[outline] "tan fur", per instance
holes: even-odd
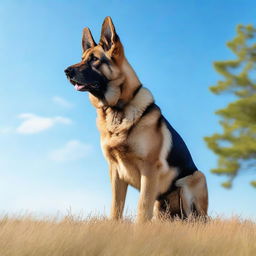
[[[133,101],[123,110],[121,114],[111,109],[104,110],[98,109],[98,115],[97,124],[101,134],[101,144],[104,155],[108,161],[111,170],[116,172],[115,184],[123,182],[133,186],[141,191],[138,208],[138,221],[144,221],[152,217],[153,207],[154,202],[158,194],[165,192],[177,174],[176,170],[170,169],[167,164],[165,159],[167,155],[167,150],[163,151],[164,140],[163,129],[158,127],[156,123],[160,116],[160,110],[154,110],[143,118],[137,123],[138,113],[142,113],[145,108],[152,99],[150,96],[146,96],[146,90],[141,90]],[[113,198],[111,218],[117,218],[121,217],[121,213],[122,207]],[[136,124],[128,138],[127,133],[130,127],[135,124]],[[144,94],[144,100],[136,101],[136,98],[141,98]],[[162,154],[166,154],[164,159]],[[112,191],[115,196],[115,190]]]
[[[182,202],[184,209],[186,215],[188,216],[192,214],[191,205],[194,204],[197,211],[199,215],[204,216],[207,214],[208,204],[208,197],[207,186],[205,177],[203,173],[199,171],[197,171],[192,175],[188,176],[181,179],[176,182],[176,185],[181,188],[181,194]]]
[[[135,72],[130,65],[125,57],[123,47],[118,37],[115,33],[115,29],[111,20],[108,16],[103,23],[100,43],[95,46],[91,34],[86,29],[84,32],[83,41],[84,51],[81,63],[77,64],[78,67],[89,60],[93,56],[99,59],[93,62],[92,67],[94,71],[104,75],[110,81],[107,86],[104,99],[97,98],[91,94],[89,96],[91,103],[97,108],[97,126],[100,132],[102,151],[109,165],[112,188],[112,196],[111,219],[120,219],[122,216],[128,184],[140,190],[137,221],[142,222],[152,219],[154,203],[157,212],[157,196],[167,191],[170,185],[177,175],[179,171],[175,168],[171,168],[167,162],[167,156],[172,144],[171,136],[164,122],[161,122],[161,112],[159,108],[153,108],[144,116],[142,116],[144,112],[154,101],[153,97],[149,90],[143,87],[134,96],[135,90],[140,87],[140,82]],[[183,190],[189,186],[191,193],[195,193],[196,202],[201,208],[206,214],[205,207],[201,203],[202,198],[200,186],[202,178],[197,182],[189,179],[180,184]],[[108,63],[102,62],[101,66],[97,70],[97,66],[103,58]],[[176,201],[176,194],[169,197],[170,201]],[[184,205],[187,201],[184,198]],[[93,47],[87,48],[88,45]],[[88,40],[85,36],[89,36]]]
[[[168,194],[164,200],[156,200],[154,206],[154,217],[157,219],[170,219],[170,218],[178,216],[182,218],[182,206],[180,189],[178,189]]]
[[[154,211],[154,216],[157,218],[170,218],[177,216],[183,218],[188,218],[192,216],[206,217],[208,208],[208,196],[206,180],[204,175],[201,171],[197,171],[192,175],[190,175],[178,180],[176,183],[177,188],[163,199],[155,202]],[[194,205],[195,209],[192,209]]]

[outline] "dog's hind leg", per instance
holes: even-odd
[[[163,197],[159,198],[155,201],[154,210],[154,217],[157,219],[163,219],[165,220],[170,219],[170,220],[178,218],[183,220],[183,214],[181,198],[181,190],[180,188],[176,188],[171,192]]]
[[[206,181],[205,177],[203,173],[199,171],[197,171],[193,174],[185,177],[181,179],[176,182],[176,185],[181,188],[181,192],[182,210],[183,210],[186,217],[189,217],[190,215],[205,217],[207,216],[208,202],[208,194]]]
[[[193,202],[195,207],[195,209],[199,216],[207,216],[208,206],[208,192],[207,185],[205,177],[203,173],[199,171],[198,171],[193,175],[197,176],[195,177],[195,181],[194,183],[192,182],[191,186],[193,193],[194,198]]]

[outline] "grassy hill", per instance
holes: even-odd
[[[128,220],[121,222],[117,222],[109,221],[103,218],[90,218],[85,220],[77,219],[69,216],[61,220],[53,219],[37,220],[28,216],[20,218],[11,218],[5,217],[0,220],[0,256],[7,256],[89,256],[94,255],[101,256],[111,256],[115,255],[126,256],[135,256],[139,255],[152,256],[175,256],[190,255],[196,256],[205,255],[209,256],[232,255],[239,255],[243,256],[250,255],[256,255],[256,224],[250,221],[242,221],[237,218],[227,220],[217,219],[211,220],[207,223],[191,221],[189,222],[182,222],[178,220],[171,222],[165,222],[155,221],[142,225],[137,225]]]

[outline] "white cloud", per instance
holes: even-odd
[[[42,117],[34,114],[28,113],[24,113],[19,115],[19,119],[23,119],[23,122],[17,127],[16,132],[22,134],[33,134],[41,132],[50,128],[57,124],[70,124],[72,121],[68,118],[63,117],[59,116],[55,117]]]
[[[88,156],[92,149],[91,145],[86,144],[81,142],[78,140],[72,140],[68,142],[63,146],[64,147],[52,151],[51,153],[50,151],[50,158],[55,161],[58,162],[64,162],[78,160],[84,158]]]
[[[52,101],[56,104],[62,107],[67,108],[72,108],[73,106],[74,105],[65,99],[61,97],[57,96],[56,96],[52,98]]]

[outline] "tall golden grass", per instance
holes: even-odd
[[[14,218],[8,217],[3,217],[0,221],[0,256],[85,256],[95,255],[100,256],[112,256],[116,255],[125,256],[152,256],[167,256],[184,255],[189,256],[212,255],[216,256],[225,255],[256,255],[256,224],[251,221],[243,221],[236,218],[225,220],[218,218],[210,220],[206,223],[198,221],[183,221],[176,220],[171,222],[163,221],[155,221],[142,225],[134,224],[129,220],[118,222],[109,221],[103,218],[91,218],[84,220],[78,219],[68,216],[61,220],[53,219],[36,220],[35,218],[27,217]]]

